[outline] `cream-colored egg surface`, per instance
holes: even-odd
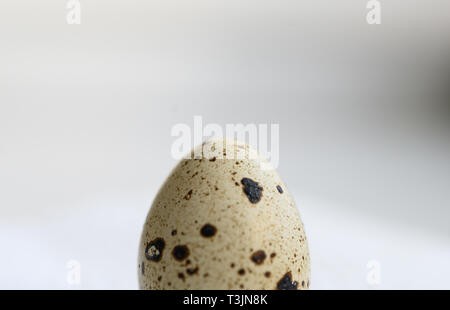
[[[204,143],[192,152],[192,159],[183,159],[174,169],[158,193],[146,219],[141,237],[138,256],[139,285],[141,289],[308,289],[310,282],[310,262],[309,251],[303,224],[293,200],[286,187],[274,169],[270,169],[270,164],[246,144],[230,140],[214,140]]]

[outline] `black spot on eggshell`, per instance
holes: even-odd
[[[216,161],[216,157],[214,157],[209,160],[211,162],[212,162]]]
[[[174,236],[177,234],[177,230],[172,230],[171,235]]]
[[[213,225],[209,224],[205,224],[201,229],[201,231],[200,232],[202,236],[208,238],[214,236],[217,230]]]
[[[272,272],[268,271],[264,273],[265,277],[269,278],[271,274],[271,273]]]
[[[145,256],[147,260],[150,260],[155,262],[159,262],[162,258],[163,252],[165,245],[165,241],[161,238],[157,238],[147,244],[145,251]]]
[[[298,282],[294,281],[293,283],[292,279],[292,275],[291,272],[287,272],[277,284],[277,289],[282,290],[297,290],[298,284]]]
[[[255,252],[250,257],[253,262],[258,265],[263,263],[266,257],[266,255],[264,251],[263,250],[259,250]]]
[[[261,199],[263,188],[259,186],[258,182],[256,182],[249,178],[243,178],[240,183],[244,186],[243,189],[244,192],[248,198],[250,202],[254,204],[259,202]]]
[[[245,274],[245,270],[241,268],[241,269],[238,270],[238,274],[242,276],[243,275]]]
[[[276,185],[278,186],[276,187],[279,193],[282,194],[283,192],[283,190],[280,185]]]
[[[192,188],[184,197],[185,200],[190,200],[193,192]]]
[[[190,268],[186,269],[186,273],[189,275],[193,275],[198,273],[199,268],[197,267],[195,268]]]
[[[142,261],[141,266],[141,272],[143,276],[145,271],[144,261]]]
[[[178,273],[178,278],[182,279],[184,282],[185,278],[185,277],[183,273]]]
[[[180,261],[184,260],[185,259],[189,256],[189,250],[187,246],[183,245],[177,245],[179,246],[175,246],[172,252],[173,257],[177,260]]]

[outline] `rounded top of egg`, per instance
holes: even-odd
[[[310,263],[308,246],[303,225],[293,199],[289,193],[286,186],[268,162],[246,144],[230,140],[214,140],[205,143],[193,150],[189,159],[182,159],[166,180],[155,199],[145,222],[141,238],[138,257],[139,283],[141,289],[305,289],[309,287],[310,277]]]

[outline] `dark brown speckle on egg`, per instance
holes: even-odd
[[[283,192],[283,190],[280,185],[276,185],[278,186],[276,187],[279,193],[282,194]]]
[[[213,225],[209,224],[205,224],[201,229],[200,232],[202,236],[207,238],[212,237],[215,235],[217,230]]]
[[[277,284],[277,289],[282,290],[297,290],[298,284],[298,282],[294,281],[292,281],[292,276],[291,272],[287,272]]]
[[[259,186],[258,182],[256,182],[249,178],[242,178],[241,183],[244,187],[243,186],[243,190],[246,195],[251,203],[254,204],[258,203],[261,199],[263,188]]]
[[[193,190],[192,189],[185,195],[184,199],[186,200],[190,200],[192,196]]]
[[[262,250],[258,250],[251,255],[251,259],[255,264],[259,265],[263,263],[266,257],[266,255],[264,251]]]
[[[189,256],[189,250],[187,246],[183,245],[177,245],[179,246],[175,246],[172,252],[173,257],[177,260],[180,261],[184,260],[185,259]]]
[[[190,268],[186,269],[186,273],[189,275],[193,275],[198,273],[199,268],[197,267],[195,268]]]
[[[156,238],[147,244],[145,251],[145,255],[146,259],[151,261],[158,262],[162,259],[163,252],[165,245],[165,241],[161,238]]]

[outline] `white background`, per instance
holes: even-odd
[[[82,1],[82,25],[67,25],[65,1],[2,0],[0,8],[0,289],[137,289],[137,247],[143,222],[156,192],[177,161],[170,154],[172,126],[180,122],[193,126],[193,115],[202,115],[204,123],[280,123],[280,164],[278,170],[296,200],[306,228],[312,253],[312,289],[450,289],[450,191],[450,3],[445,0],[382,1],[382,25],[367,25],[365,0],[269,1],[105,1]],[[68,285],[66,262],[74,259],[81,263],[81,285]],[[367,283],[368,261],[380,262],[381,284],[372,286]]]

